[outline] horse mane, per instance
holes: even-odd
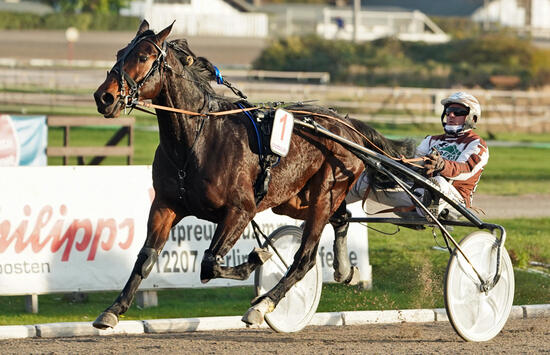
[[[407,157],[405,158],[410,158],[414,157],[416,150],[416,145],[414,139],[408,138],[401,140],[395,140],[387,138],[366,123],[357,119],[350,119],[353,125],[370,140],[364,142],[365,147],[378,151],[373,145],[374,145],[381,149],[389,155],[396,158]]]
[[[168,42],[168,46],[173,49],[176,57],[183,65],[184,70],[189,76],[187,79],[196,83],[198,87],[212,99],[216,100],[218,105],[226,107],[232,103],[231,99],[222,95],[218,95],[212,87],[210,83],[211,81],[216,80],[216,71],[214,65],[206,58],[201,56],[197,57],[190,48],[186,39],[177,39]],[[193,59],[193,63],[189,65],[188,60],[189,56]]]

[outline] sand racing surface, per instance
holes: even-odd
[[[308,327],[297,333],[278,333],[264,329],[244,329],[236,330],[161,334],[104,336],[46,339],[39,338],[4,340],[0,340],[1,354],[42,353],[48,354],[67,353],[127,354],[156,353],[173,354],[186,352],[192,354],[263,354],[267,353],[284,354],[321,354],[396,353],[419,354],[437,353],[464,354],[494,353],[523,354],[546,353],[550,352],[550,318],[537,318],[535,319],[510,319],[500,334],[488,342],[478,343],[465,342],[454,331],[449,322],[419,323],[406,323],[377,325]]]

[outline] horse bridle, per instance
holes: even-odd
[[[155,41],[151,40],[152,35],[150,36],[136,37],[128,46],[120,59],[117,60],[112,69],[108,73],[108,75],[113,72],[118,74],[118,81],[120,89],[119,94],[119,98],[123,100],[125,107],[131,107],[139,100],[139,91],[145,83],[153,74],[157,69],[161,72],[162,64],[167,67],[166,56],[166,41],[164,41],[161,48]],[[123,68],[125,61],[134,48],[143,41],[146,41],[152,44],[158,51],[158,55],[146,75],[137,83]],[[126,93],[125,84],[127,84],[129,89]]]

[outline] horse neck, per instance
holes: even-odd
[[[171,152],[175,155],[174,159],[179,159],[187,155],[197,133],[198,126],[200,122],[200,118],[161,110],[157,110],[160,143],[167,152]],[[196,82],[176,77],[173,73],[166,72],[163,86],[159,94],[153,101],[155,104],[187,110],[188,111],[200,113],[208,109],[208,93],[200,89]],[[176,73],[182,73],[184,69],[180,65],[170,64]]]

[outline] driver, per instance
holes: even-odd
[[[416,148],[416,157],[425,157],[423,173],[436,185],[443,194],[460,204],[470,207],[473,195],[489,156],[487,145],[473,130],[481,116],[481,108],[477,99],[472,95],[462,92],[457,92],[442,100],[443,110],[441,117],[444,133],[440,135],[428,136]],[[346,209],[346,203],[352,203],[361,200],[370,200],[392,207],[382,212],[392,212],[402,217],[424,215],[423,211],[417,208],[407,193],[399,187],[383,185],[372,168],[363,172],[347,195],[345,200],[329,220],[335,231],[334,250],[335,258],[333,264],[335,281],[355,285],[360,277],[357,267],[351,265],[348,257],[346,240],[350,214]],[[433,200],[431,191],[417,187],[413,192],[435,217],[451,219],[456,218],[456,211],[441,199]]]
[[[452,196],[453,199],[469,208],[472,202],[473,195],[489,156],[489,152],[485,141],[473,131],[481,115],[481,108],[477,98],[465,92],[457,92],[440,101],[443,106],[441,120],[444,130],[444,134],[426,137],[418,146],[416,150],[416,157],[425,157],[423,173],[447,196]],[[400,215],[414,210],[414,205],[408,195],[401,188],[380,189],[370,188],[369,179],[373,177],[365,170],[361,175],[346,197],[346,203],[352,203],[364,199],[372,200],[388,206],[393,207],[392,211]],[[418,188],[414,191],[435,216],[447,217],[449,210],[449,205],[444,201],[433,201],[431,194],[428,190]],[[423,215],[423,212],[416,208],[418,214]]]

